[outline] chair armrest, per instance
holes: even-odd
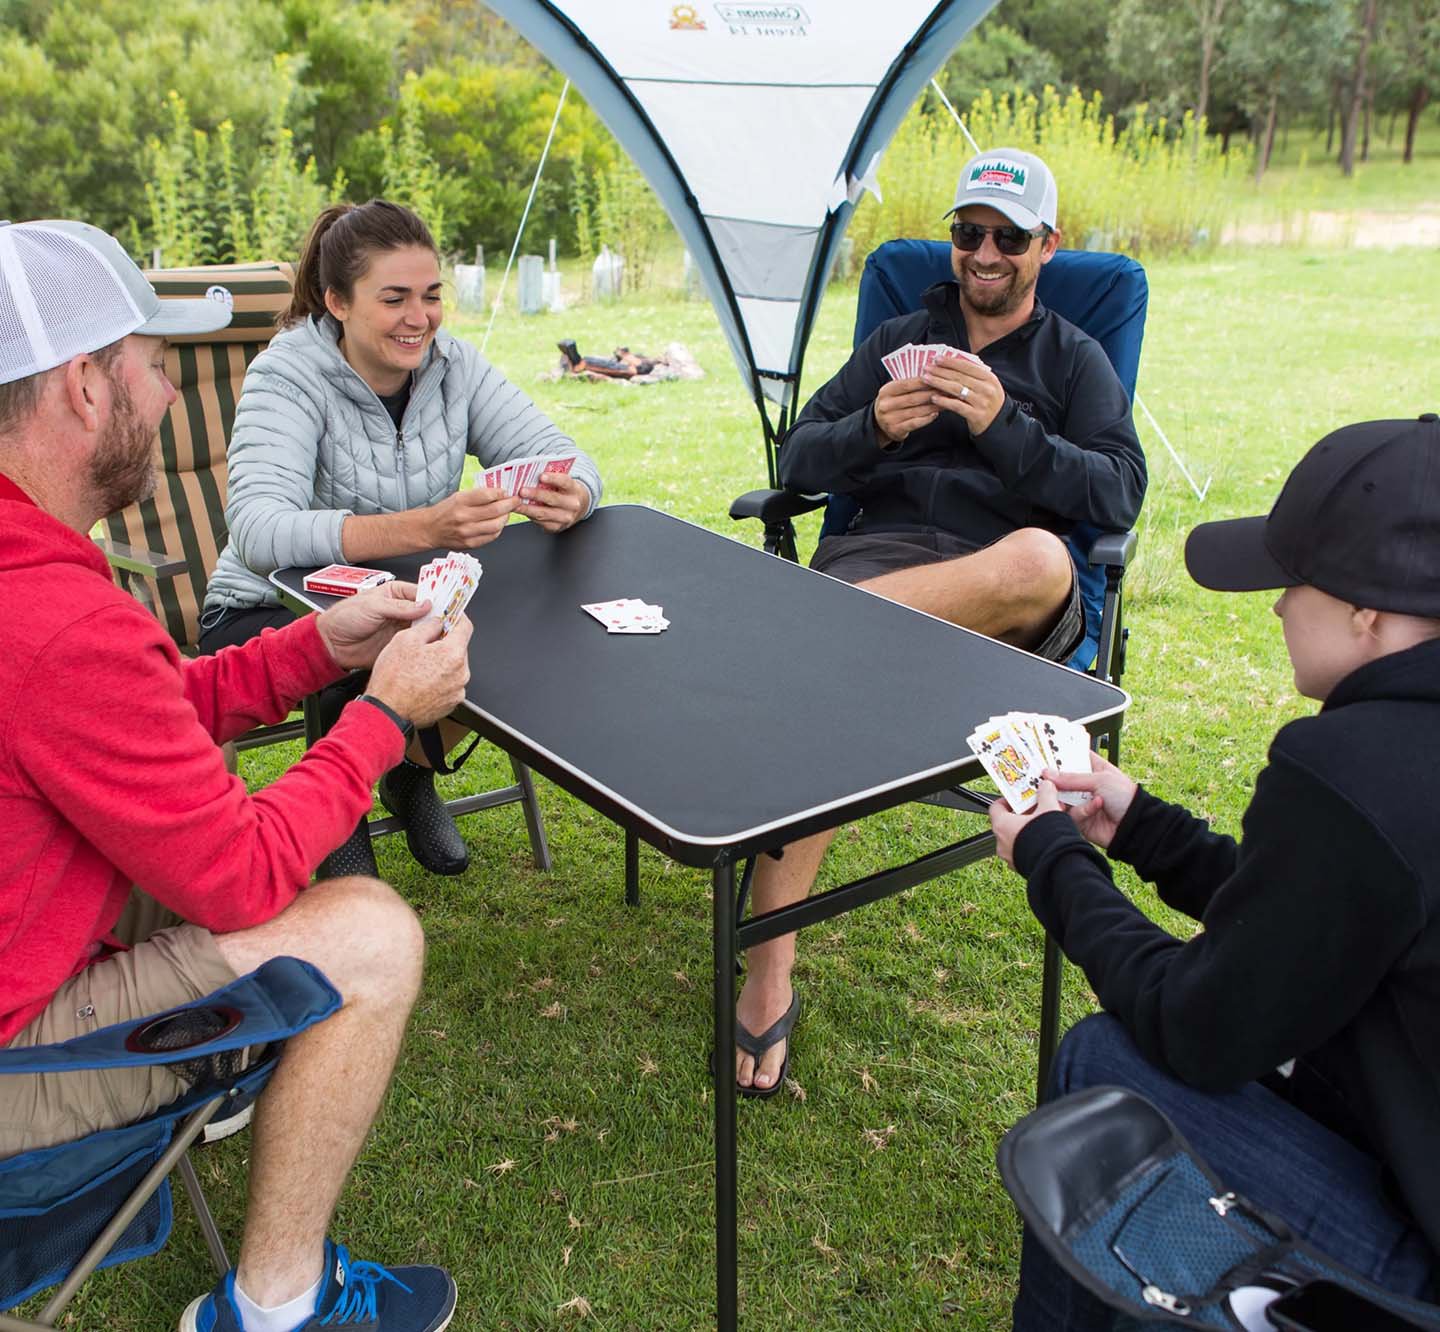
[[[42,1046],[0,1047],[0,1074],[32,1074],[184,1062],[250,1046],[282,1040],[329,1016],[341,1006],[341,996],[313,964],[289,957],[277,957],[207,996],[163,1013],[117,1023],[66,1041]],[[174,1042],[171,1049],[133,1039],[160,1017],[175,1017],[196,1009],[223,1018],[223,1029],[214,1036],[202,1035],[191,1043]]]
[[[107,539],[96,538],[96,542],[110,565],[114,568],[152,578],[174,577],[186,571],[188,566],[186,560],[134,547]]]
[[[784,490],[761,489],[745,493],[733,501],[729,511],[732,519],[759,519],[767,524],[779,522],[823,507],[828,499],[828,495],[806,495]]]
[[[1102,533],[1093,543],[1088,553],[1088,562],[1093,565],[1099,565],[1126,568],[1134,556],[1138,540],[1136,531],[1132,529],[1122,533]]]

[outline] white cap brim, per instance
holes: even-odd
[[[225,328],[231,321],[231,312],[222,302],[206,299],[161,299],[159,303],[159,310],[132,332],[139,335],[161,337],[210,333]]]
[[[968,195],[945,215],[950,217],[967,207],[982,206],[991,208],[999,212],[1024,230],[1034,231],[1045,225],[1038,214],[1003,194],[986,195],[977,191]]]

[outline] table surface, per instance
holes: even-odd
[[[964,738],[986,717],[1012,710],[1054,713],[1097,728],[1129,704],[1123,690],[858,589],[642,505],[611,505],[558,537],[521,522],[475,553],[485,570],[468,611],[474,623],[466,704],[468,722],[520,759],[683,862],[697,866],[748,855],[979,775]],[[663,606],[671,627],[655,636],[609,634],[580,605],[630,596]],[[303,568],[270,576],[289,601],[324,607],[335,599],[302,592]],[[408,579],[437,552],[372,562]]]

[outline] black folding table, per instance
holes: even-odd
[[[991,855],[994,839],[987,832],[761,917],[743,918],[754,857],[810,834],[916,799],[933,798],[980,774],[964,738],[988,716],[1016,709],[1063,715],[1101,733],[1129,702],[1124,691],[643,506],[616,504],[557,537],[520,523],[475,552],[485,570],[468,612],[475,623],[466,701],[457,718],[627,830],[627,898],[634,900],[636,837],[713,876],[714,1037],[721,1072],[715,1088],[717,1306],[720,1329],[736,1328],[736,1089],[724,1053],[734,1047],[736,953]],[[660,604],[671,623],[659,636],[612,634],[579,607],[622,596]],[[303,568],[270,576],[287,603],[298,609],[334,600],[302,591]],[[434,552],[373,563],[410,579]],[[986,803],[961,791],[948,802],[977,811]]]

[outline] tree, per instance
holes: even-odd
[[[1421,116],[1440,90],[1440,0],[1389,0],[1383,12],[1372,53],[1372,83],[1382,110],[1405,113],[1406,127],[1402,161],[1413,162],[1415,136]]]
[[[1342,126],[1339,162],[1343,175],[1353,175],[1356,148],[1361,116],[1368,93],[1368,63],[1378,21],[1378,0],[1363,0],[1358,26],[1353,38],[1354,56],[1342,106]]]
[[[1258,182],[1268,165],[1280,112],[1301,111],[1323,107],[1328,89],[1331,57],[1345,36],[1349,21],[1342,8],[1330,0],[1245,0],[1227,41],[1226,70],[1235,95],[1257,132],[1256,177]]]
[[[1051,53],[1034,46],[1015,29],[1003,24],[984,22],[960,45],[939,73],[938,82],[957,109],[967,107],[986,91],[998,96],[1018,90],[1038,95],[1047,85],[1054,86],[1060,82],[1059,62]]]

